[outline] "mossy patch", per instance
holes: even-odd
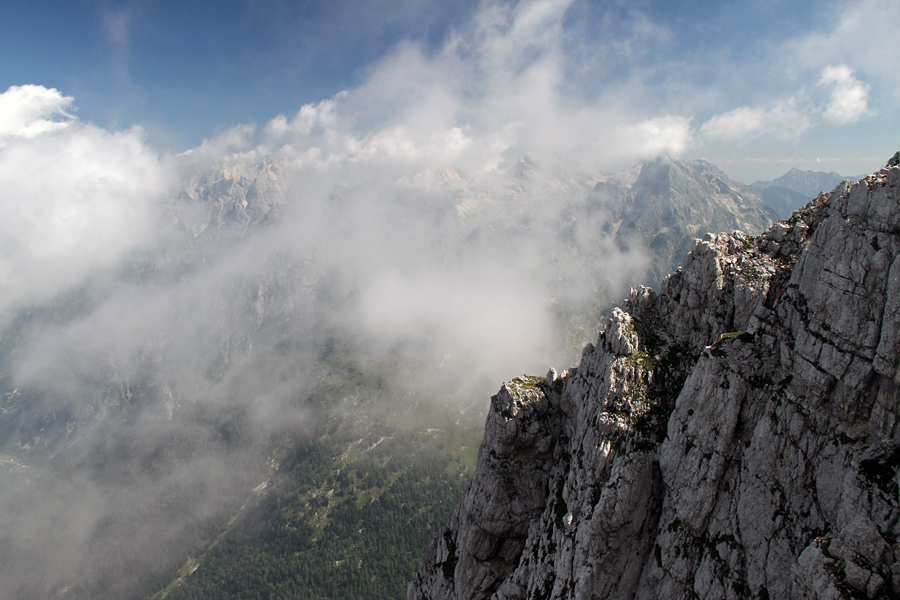
[[[725,332],[710,346],[710,354],[717,357],[722,355],[724,352],[724,344],[738,340],[745,343],[750,343],[754,340],[753,335],[745,331]]]
[[[634,367],[639,367],[643,369],[647,372],[651,373],[655,370],[657,363],[657,358],[644,351],[639,351],[625,358],[625,363]]]
[[[730,340],[737,339],[741,341],[749,343],[753,341],[753,336],[745,331],[737,331],[733,332],[729,332],[722,334],[718,340],[712,346],[717,346],[725,342]]]
[[[506,388],[512,393],[518,395],[531,390],[538,390],[542,384],[546,383],[546,377],[527,375],[523,375],[515,377],[510,381],[505,384]]]

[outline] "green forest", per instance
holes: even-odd
[[[427,545],[449,518],[473,471],[482,424],[459,423],[459,411],[422,406],[403,426],[388,420],[382,398],[352,411],[335,410],[329,418],[321,420],[317,430],[283,440],[270,459],[270,477],[250,494],[250,499],[210,542],[196,549],[171,580],[154,595],[153,599],[185,600],[232,599],[236,600],[339,599],[401,599]],[[327,394],[333,397],[340,391],[336,389]],[[346,380],[340,392],[347,393]]]

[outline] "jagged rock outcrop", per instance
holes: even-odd
[[[492,401],[476,473],[447,527],[435,538],[409,588],[408,599],[720,598],[891,598],[900,596],[900,499],[897,494],[900,452],[900,152],[882,170],[852,186],[847,181],[756,238],[742,234],[710,235],[696,242],[680,268],[663,282],[658,293],[644,287],[633,292],[623,308],[614,310],[596,345],[585,347],[580,365],[550,382],[524,378],[504,385]]]

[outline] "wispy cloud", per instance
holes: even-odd
[[[830,90],[830,99],[824,110],[823,116],[825,120],[838,124],[845,124],[857,121],[869,111],[868,106],[869,86],[855,78],[853,70],[845,65],[829,65],[823,69],[818,85]]]
[[[101,23],[108,52],[106,56],[109,64],[111,91],[110,113],[107,117],[111,123],[129,122],[130,118],[146,100],[146,94],[131,75],[133,31],[137,24],[140,14],[136,4],[105,8],[101,14]]]
[[[882,90],[887,98],[896,98],[900,92],[900,80],[896,75],[900,69],[900,39],[896,34],[900,24],[900,13],[894,0],[863,0],[852,3],[833,3],[828,7],[830,16],[819,28],[797,36],[785,43],[783,47],[784,56],[795,63],[795,68],[809,69],[818,73],[832,65],[846,65],[866,81]]]
[[[760,136],[765,136],[788,140],[795,139],[809,128],[811,124],[808,113],[798,108],[796,99],[792,98],[764,108],[744,106],[712,117],[701,126],[700,133],[710,138],[732,141],[748,140]]]
[[[665,111],[659,114],[629,109],[616,90],[588,101],[572,91],[569,75],[571,46],[564,19],[573,2],[556,0],[536,0],[518,3],[486,2],[470,24],[458,27],[442,46],[433,50],[414,43],[403,43],[376,64],[364,84],[329,101],[306,105],[295,116],[274,118],[264,130],[283,141],[286,134],[304,134],[303,145],[320,147],[319,155],[333,157],[339,145],[347,152],[377,151],[382,153],[407,152],[449,142],[446,168],[465,167],[470,176],[476,169],[475,164],[495,165],[531,152],[562,155],[583,166],[606,167],[665,152],[680,154],[691,144],[690,118]],[[493,148],[494,157],[483,154]]]
[[[869,113],[869,85],[856,78],[852,69],[845,65],[828,65],[821,69],[821,74],[815,86],[815,93],[802,89],[789,98],[777,100],[765,106],[743,106],[714,116],[701,125],[700,134],[708,139],[745,142],[760,137],[789,141],[798,139],[811,128],[827,123],[839,125],[845,125],[856,122]]]
[[[115,133],[70,119],[56,134],[13,140],[0,153],[0,181],[6,190],[2,231],[7,249],[0,264],[5,308],[46,301],[98,274],[106,277],[135,252],[194,243],[173,227],[172,195],[185,173],[261,160],[277,160],[285,174],[281,189],[285,197],[279,225],[271,225],[261,237],[248,232],[240,253],[217,253],[186,283],[136,291],[109,291],[82,327],[45,331],[22,363],[22,373],[47,373],[56,364],[76,373],[80,370],[60,358],[90,331],[103,331],[94,345],[79,343],[80,365],[114,356],[123,377],[133,370],[122,362],[158,337],[180,341],[165,362],[191,365],[211,351],[199,332],[228,317],[202,300],[207,295],[227,295],[251,281],[247,273],[265,273],[272,255],[308,262],[352,292],[353,300],[328,309],[330,327],[341,330],[350,322],[370,347],[408,348],[426,330],[431,344],[408,355],[411,364],[448,363],[447,374],[462,368],[493,385],[520,369],[541,370],[571,354],[558,329],[559,306],[588,308],[627,288],[647,262],[641,251],[624,251],[602,237],[602,216],[585,217],[575,240],[560,236],[560,208],[584,198],[599,175],[641,158],[684,151],[693,141],[690,118],[666,113],[656,115],[623,107],[618,99],[587,102],[566,94],[564,16],[571,2],[536,0],[522,3],[486,3],[471,23],[461,24],[439,48],[407,41],[377,63],[361,86],[300,108],[296,115],[275,117],[261,127],[237,125],[179,156],[161,156],[146,145],[139,128]],[[72,100],[41,87],[20,126],[29,127],[48,119],[48,106],[64,110]],[[205,228],[225,190],[207,206],[179,206],[180,215],[194,212]],[[204,327],[184,326],[191,314],[170,307],[207,307],[195,316]],[[112,33],[127,39],[127,18]],[[30,384],[42,386],[51,378],[29,377]],[[166,315],[180,315],[173,326]]]

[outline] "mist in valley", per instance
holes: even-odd
[[[478,424],[493,390],[516,374],[569,366],[584,335],[593,336],[599,310],[639,279],[648,259],[601,234],[603,215],[575,219],[572,209],[600,178],[641,157],[682,149],[687,124],[671,117],[643,120],[598,104],[572,111],[557,91],[563,74],[562,25],[566,4],[536,3],[519,7],[491,6],[434,52],[403,43],[376,65],[362,86],[258,126],[237,126],[180,155],[162,154],[149,146],[139,128],[114,133],[77,119],[72,97],[37,85],[11,88],[2,97],[12,116],[4,124],[0,154],[0,186],[4,191],[2,278],[4,462],[0,525],[4,594],[8,598],[79,597],[102,590],[106,597],[129,597],[160,586],[194,544],[209,538],[269,474],[271,453],[344,419],[364,433],[366,418],[382,427],[419,427],[438,410]]]
[[[538,374],[576,364],[582,344],[595,338],[603,311],[644,281],[651,258],[638,241],[609,235],[609,214],[585,204],[598,181],[634,181],[636,162],[664,154],[678,156],[691,146],[700,129],[642,94],[656,74],[636,71],[613,88],[579,93],[572,81],[605,67],[599,48],[579,45],[571,35],[570,2],[487,3],[435,48],[404,41],[372,65],[359,86],[264,123],[235,126],[180,154],[154,149],[139,127],[113,132],[77,118],[77,99],[38,84],[9,88],[0,98],[0,393],[0,580],[0,598],[135,597],[160,589],[190,554],[263,493],[280,457],[301,442],[339,431],[371,448],[393,430],[426,429],[430,421],[476,427],[500,383],[522,373]],[[660,31],[633,15],[604,23],[636,48],[655,49]]]

